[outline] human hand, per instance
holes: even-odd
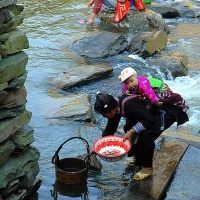
[[[162,107],[163,102],[158,102],[157,101],[156,106],[161,107]]]
[[[94,1],[95,0],[92,0],[88,2],[87,6],[90,7],[93,5]]]
[[[89,19],[86,23],[87,24],[92,24],[93,23],[93,19]]]
[[[123,142],[125,142],[127,140],[131,141],[132,137],[132,133],[128,131],[124,136]]]
[[[96,154],[96,152],[92,149],[94,148],[92,148],[89,153],[89,155]]]
[[[128,89],[125,93],[125,95],[131,95],[130,91]]]

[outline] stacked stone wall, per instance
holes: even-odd
[[[26,100],[27,92],[24,85],[27,75],[26,67],[28,60],[28,55],[22,50],[29,48],[29,43],[27,38],[25,32],[17,28],[21,24],[23,23],[23,17],[19,14],[23,11],[23,7],[16,4],[16,0],[0,0],[0,173],[0,199],[8,200],[9,199],[24,199],[33,188],[36,182],[39,171],[39,166],[38,162],[40,155],[39,151],[31,145],[34,141],[34,131],[32,127],[28,125],[31,119],[32,113],[26,109]]]

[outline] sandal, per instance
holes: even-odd
[[[150,176],[152,176],[153,172],[152,170],[149,174],[147,174],[139,172],[134,175],[133,179],[136,180],[143,180]]]

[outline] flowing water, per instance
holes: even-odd
[[[41,156],[39,161],[40,167],[40,175],[43,179],[41,187],[34,195],[31,199],[49,200],[50,199],[85,199],[98,200],[118,199],[121,195],[128,183],[131,176],[131,171],[124,161],[114,163],[109,163],[101,160],[103,167],[101,174],[95,171],[89,172],[87,185],[73,190],[70,188],[64,190],[59,186],[55,180],[55,166],[50,162],[59,145],[69,138],[75,136],[80,136],[86,139],[90,145],[101,136],[100,129],[92,124],[88,124],[75,122],[70,122],[66,120],[62,120],[48,119],[49,114],[56,108],[55,94],[64,95],[71,93],[89,93],[94,101],[94,96],[98,90],[111,91],[116,90],[120,91],[120,85],[116,84],[116,76],[111,76],[110,78],[89,84],[78,88],[74,88],[67,92],[65,92],[56,87],[49,82],[49,77],[56,77],[59,73],[75,66],[84,64],[84,60],[73,55],[65,50],[68,44],[82,35],[85,36],[90,34],[90,32],[97,32],[106,27],[96,18],[94,25],[90,26],[83,25],[78,23],[78,19],[88,19],[92,10],[86,7],[88,1],[58,0],[42,0],[21,0],[17,2],[24,5],[25,9],[23,12],[25,19],[20,28],[26,31],[30,45],[29,49],[25,50],[29,57],[29,61],[27,66],[28,74],[26,82],[26,86],[28,94],[27,99],[27,109],[33,113],[30,124],[35,130],[34,136],[35,138],[34,146],[39,149]],[[199,130],[200,124],[200,102],[199,104],[200,92],[199,88],[200,82],[200,58],[199,54],[200,50],[200,22],[196,19],[172,19],[166,21],[170,27],[169,41],[165,51],[169,53],[178,51],[186,54],[189,58],[189,72],[188,76],[166,81],[171,88],[179,92],[186,100],[191,107],[188,113],[191,120],[183,126],[189,126],[195,135],[200,136]],[[86,152],[86,147],[78,139],[63,146],[60,154],[64,157],[79,155]],[[114,74],[119,73],[122,63],[114,63]],[[98,124],[105,125],[105,121],[95,116]]]

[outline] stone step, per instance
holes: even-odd
[[[154,163],[153,165],[154,169],[153,176],[147,178],[147,179],[139,181],[133,180],[131,180],[131,181],[124,192],[121,197],[121,200],[160,200],[165,192],[171,180],[178,165],[188,146],[186,143],[178,142],[163,142],[161,147],[159,151],[155,151],[154,158]]]

